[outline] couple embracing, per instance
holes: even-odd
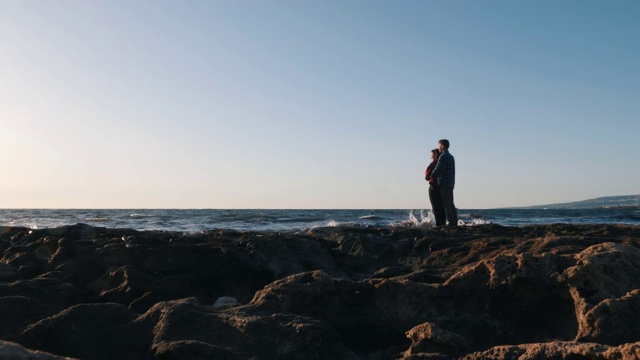
[[[448,219],[448,227],[456,227],[458,223],[457,214],[457,210],[454,203],[453,191],[455,183],[455,162],[454,158],[448,151],[450,144],[447,139],[441,139],[438,143],[438,148],[431,151],[431,162],[426,169],[425,178],[430,184],[429,191],[429,196],[436,222],[436,227],[443,227]]]

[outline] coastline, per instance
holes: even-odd
[[[0,314],[5,320],[0,331],[0,357],[8,351],[43,351],[37,356],[103,359],[119,358],[336,359],[511,359],[523,354],[564,358],[581,355],[610,359],[633,359],[640,355],[640,280],[640,225],[538,225],[515,227],[485,225],[439,230],[421,228],[321,227],[304,232],[212,230],[194,234],[94,227],[80,224],[49,229],[0,228]]]

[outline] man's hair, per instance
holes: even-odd
[[[439,143],[443,145],[445,149],[449,149],[450,144],[448,140],[446,139],[441,139],[440,141],[439,139]]]

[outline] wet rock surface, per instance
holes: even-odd
[[[640,227],[610,225],[554,225],[519,227],[487,225],[446,230],[354,227],[318,228],[301,233],[244,232],[216,230],[195,234],[99,228],[81,224],[52,229],[0,228],[0,358],[157,359],[526,359],[640,359]]]

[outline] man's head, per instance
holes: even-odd
[[[446,139],[442,139],[438,141],[438,146],[441,152],[445,150],[448,150],[450,145],[449,141]]]

